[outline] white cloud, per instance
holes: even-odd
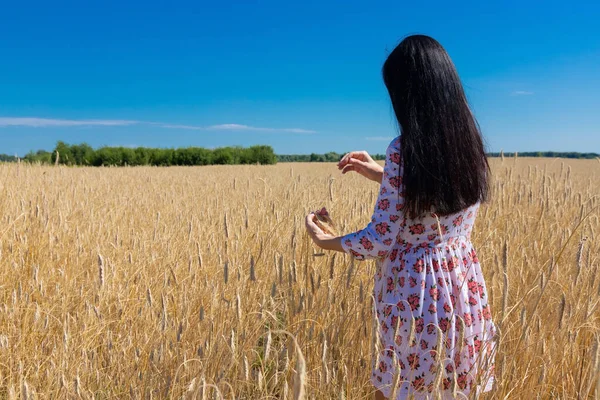
[[[374,136],[372,137],[366,137],[365,139],[369,141],[388,141],[388,142],[394,139],[394,137],[388,136]]]
[[[510,94],[513,96],[524,96],[533,95],[534,93],[535,92],[519,90],[518,91],[514,91]]]
[[[29,117],[0,117],[0,127],[33,127],[37,128],[54,127],[102,126],[120,126],[143,125],[152,125],[167,129],[178,129],[208,131],[243,131],[266,132],[283,132],[305,134],[315,133],[317,131],[297,128],[276,128],[256,127],[238,124],[223,124],[207,126],[186,125],[157,122],[151,122],[132,120],[78,120],[56,119]]]
[[[279,132],[302,133],[316,133],[316,131],[297,128],[270,128],[254,127],[245,125],[235,124],[221,124],[219,125],[214,125],[206,127],[205,129],[210,130],[238,130],[253,131],[270,132],[274,132],[279,131]]]

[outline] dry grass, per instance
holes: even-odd
[[[326,206],[344,233],[367,223],[378,188],[356,176],[339,177],[331,164],[282,164],[275,166],[103,169],[0,165],[0,398],[257,398],[291,398],[304,393],[306,398],[362,399],[372,396],[370,381],[372,306],[370,295],[373,263],[355,263],[340,253],[316,257],[302,226],[305,212]],[[600,164],[596,161],[539,160],[506,158],[493,160],[494,198],[481,212],[475,228],[475,240],[491,292],[493,317],[501,330],[501,345],[497,360],[498,385],[491,398],[588,398],[600,395],[600,306]]]

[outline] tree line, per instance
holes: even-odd
[[[198,147],[176,148],[177,149],[139,147],[135,148],[123,147],[103,147],[95,149],[85,143],[72,145],[59,141],[54,150],[50,152],[43,150],[28,153],[22,160],[26,162],[49,164],[55,164],[85,166],[189,166],[206,165],[249,164],[276,164],[277,158],[271,146],[233,147],[225,147],[213,149],[209,149]]]
[[[277,155],[277,160],[280,162],[338,162],[342,158],[345,153],[328,152],[324,154],[317,154],[313,153],[308,155]],[[375,154],[371,155],[373,159],[378,160],[385,160],[385,154]]]
[[[599,158],[600,154],[596,153],[589,153],[569,152],[540,151],[536,152],[509,152],[505,153],[501,152],[488,153],[488,157],[503,157],[501,156],[510,157],[518,156],[525,157],[538,157],[559,158],[582,159],[592,159]]]

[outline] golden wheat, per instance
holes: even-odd
[[[333,214],[340,232],[349,232],[367,224],[378,187],[354,175],[333,178],[334,164],[282,164],[275,166],[232,166],[188,168],[74,168],[0,164],[0,377],[0,398],[259,398],[368,399],[374,394],[369,379],[372,357],[380,344],[372,334],[372,299],[369,295],[375,266],[372,262],[353,263],[347,255],[328,253],[320,258],[303,230],[303,218],[309,211],[325,207]],[[487,398],[587,398],[600,395],[600,273],[600,163],[593,161],[514,158],[493,159],[493,199],[481,209],[473,235],[489,288],[493,315],[500,332],[495,389]]]

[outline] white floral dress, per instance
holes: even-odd
[[[417,219],[408,219],[403,212],[403,167],[398,136],[388,147],[380,192],[370,224],[363,230],[343,236],[342,243],[344,250],[359,260],[377,258],[377,270],[374,281],[374,293],[380,350],[376,355],[371,379],[375,387],[389,399],[393,392],[392,387],[396,383],[396,399],[412,398],[456,398],[474,391],[478,393],[490,390],[493,382],[493,364],[496,330],[492,320],[485,283],[480,264],[470,239],[479,204],[474,205],[456,214],[436,217],[435,213],[429,213]]]

